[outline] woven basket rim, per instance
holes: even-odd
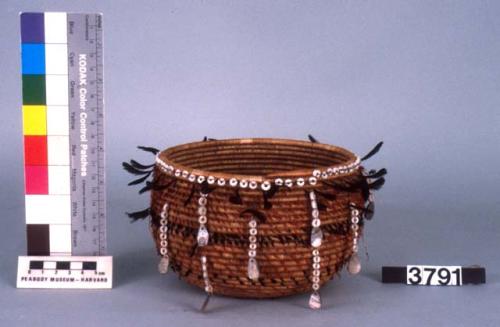
[[[288,177],[292,178],[304,176],[313,176],[314,171],[325,172],[330,169],[357,166],[360,160],[358,156],[343,147],[321,143],[312,142],[300,140],[276,138],[235,138],[228,139],[192,142],[178,145],[168,148],[157,154],[157,162],[172,167],[176,170],[187,172],[199,176],[212,176],[218,179],[224,179],[228,180],[232,178],[251,181],[260,182],[273,179],[277,177],[287,178]],[[226,145],[259,144],[265,144],[277,146],[283,145],[284,146],[289,145],[301,147],[305,149],[316,149],[326,151],[335,154],[339,154],[348,159],[333,166],[319,166],[312,169],[308,168],[291,170],[277,171],[272,173],[259,175],[241,174],[237,174],[225,172],[218,172],[201,169],[195,169],[171,160],[169,156],[177,152],[193,149],[202,146],[206,146],[208,141],[212,145],[222,144]]]

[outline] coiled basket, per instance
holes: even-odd
[[[358,272],[357,241],[362,234],[364,222],[372,216],[374,208],[372,190],[381,187],[385,170],[366,172],[360,162],[379,150],[381,143],[363,160],[344,148],[319,143],[311,136],[311,142],[279,139],[256,139],[206,140],[172,147],[160,152],[152,148],[141,148],[156,154],[155,165],[145,166],[134,161],[123,164],[126,169],[137,175],[144,174],[140,182],[153,175],[142,191],[151,191],[151,206],[145,211],[129,214],[134,219],[150,216],[151,231],[159,254],[168,259],[163,265],[170,266],[184,281],[197,286],[210,293],[246,298],[274,298],[308,291],[317,292],[320,286],[330,280],[351,260],[355,259],[349,270]],[[257,263],[257,274],[249,272],[251,260]],[[313,241],[313,231],[320,233],[319,245]],[[208,233],[200,243],[200,231],[203,227]]]

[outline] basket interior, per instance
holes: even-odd
[[[354,154],[342,148],[323,144],[300,141],[273,139],[238,139],[234,140],[220,140],[191,143],[167,149],[160,156],[175,166],[181,166],[209,172],[255,176],[275,175],[323,167],[327,167],[344,164],[355,160]]]

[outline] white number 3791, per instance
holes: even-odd
[[[462,285],[462,268],[459,266],[431,266],[411,265],[407,265],[407,285],[427,285],[450,286],[457,286]]]

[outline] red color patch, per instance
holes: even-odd
[[[25,180],[26,194],[48,194],[48,166],[25,166]]]
[[[47,155],[47,136],[25,136],[24,139],[25,161],[25,166],[34,165],[42,165],[46,166],[48,164]]]

